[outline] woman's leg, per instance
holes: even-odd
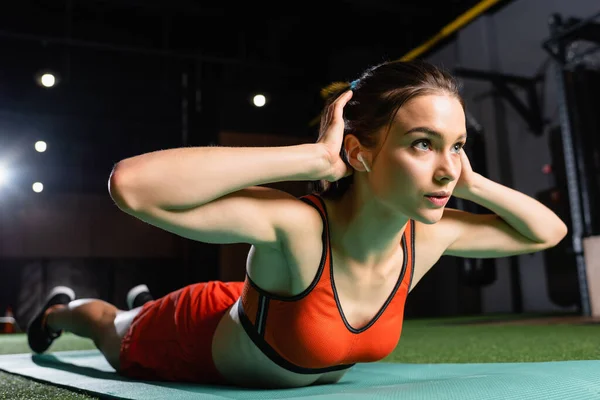
[[[75,294],[73,290],[67,287],[60,286],[54,288],[50,293],[45,303],[29,324],[27,331],[29,344],[32,350],[37,353],[43,353],[49,348],[53,341],[61,335],[62,331],[68,331],[80,336],[92,339],[97,347],[103,354],[111,366],[118,371],[121,340],[127,332],[134,318],[140,311],[141,307],[127,311],[123,311],[104,301],[95,299],[89,299],[75,300]]]
[[[119,360],[121,341],[129,328],[132,321],[141,308],[137,308],[129,311],[119,310],[113,305],[104,301],[95,299],[81,299],[72,301],[66,305],[56,305],[49,308],[45,313],[45,321],[48,331],[57,333],[64,330],[79,336],[91,339],[102,353],[113,368],[119,371]]]

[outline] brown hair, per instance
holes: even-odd
[[[345,136],[350,133],[356,136],[362,145],[367,148],[374,149],[378,142],[378,133],[383,126],[387,125],[389,131],[397,111],[408,101],[416,96],[439,93],[444,93],[456,96],[464,108],[464,103],[459,93],[459,84],[448,72],[428,62],[418,60],[416,61],[397,61],[387,62],[368,68],[357,80],[350,83],[334,83],[323,90],[322,94],[326,99],[325,109],[338,97],[349,89],[353,90],[353,97],[344,108]],[[313,183],[313,189],[323,197],[328,198],[340,198],[353,183],[353,174],[334,182],[329,182],[324,180]],[[342,148],[339,154],[350,168],[344,149]]]

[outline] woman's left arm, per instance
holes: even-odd
[[[478,204],[490,210],[494,214],[475,214],[452,209],[446,209],[439,227],[447,241],[447,247],[444,254],[466,257],[501,257],[534,252],[555,246],[566,236],[568,229],[562,220],[550,209],[538,201],[522,193],[502,185],[473,172],[466,155],[462,151],[462,172],[454,192],[455,196]]]

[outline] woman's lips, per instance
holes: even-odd
[[[450,197],[451,196],[430,196],[426,195],[425,197],[432,203],[437,206],[439,207],[443,207],[448,201]]]

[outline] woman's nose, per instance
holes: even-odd
[[[436,172],[435,179],[438,181],[443,182],[441,181],[451,182],[457,179],[459,175],[461,166],[460,159],[451,155],[446,156],[441,156]]]

